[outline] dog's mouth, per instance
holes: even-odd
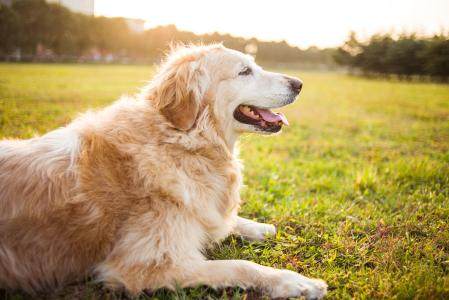
[[[255,126],[263,131],[272,132],[276,132],[280,131],[283,125],[289,125],[286,117],[281,113],[275,113],[268,109],[260,108],[254,106],[246,105],[239,105],[234,112],[234,118],[238,121],[242,123]]]

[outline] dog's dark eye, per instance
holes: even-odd
[[[237,75],[242,76],[247,76],[252,74],[252,70],[251,68],[246,66],[247,67],[244,67],[242,71],[239,71],[241,72]]]

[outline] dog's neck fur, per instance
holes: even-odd
[[[195,133],[207,138],[209,142],[218,146],[223,147],[227,149],[231,155],[234,155],[238,136],[231,128],[227,128],[224,124],[220,124],[220,122],[214,117],[213,110],[211,105],[207,105],[202,112],[199,117],[193,130]]]

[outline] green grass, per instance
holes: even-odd
[[[241,137],[241,151],[245,166],[245,181],[243,215],[278,225],[279,232],[276,237],[264,242],[251,243],[236,237],[229,238],[210,252],[212,258],[240,258],[275,267],[296,270],[308,276],[321,278],[329,282],[329,299],[370,299],[374,298],[421,299],[449,299],[449,86],[429,83],[412,83],[356,78],[339,74],[284,71],[301,77],[305,84],[300,100],[284,110],[291,124],[281,135],[268,138],[254,135]],[[141,66],[49,65],[27,65],[1,64],[0,69],[0,137],[28,138],[61,126],[86,109],[106,105],[124,93],[135,93],[152,74],[152,68]],[[234,289],[215,292],[205,287],[172,292],[160,291],[152,296],[160,299],[215,298],[258,298],[261,294]],[[88,299],[97,298],[120,299],[122,295],[108,292],[91,283],[70,286],[53,297]],[[21,293],[2,292],[5,297],[12,299],[24,297]]]

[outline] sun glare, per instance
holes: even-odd
[[[255,37],[265,40],[286,40],[291,44],[303,47],[315,45],[321,47],[338,46],[347,36],[350,30],[356,31],[362,38],[378,32],[417,32],[423,34],[439,33],[444,29],[449,28],[449,19],[447,15],[449,11],[449,1],[443,0],[391,0],[368,1],[349,0],[335,1],[327,0],[305,1],[284,0],[270,1],[244,1],[238,0],[218,1],[196,0],[187,1],[177,0],[154,1],[132,0],[125,1],[115,0],[97,0],[95,6],[96,15],[120,16],[145,19],[149,27],[154,27],[159,25],[174,24],[180,29],[192,31],[196,33],[206,33],[216,31],[246,37]]]

